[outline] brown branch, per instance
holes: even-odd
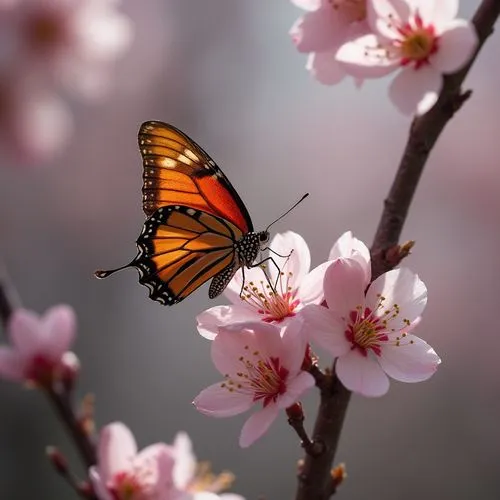
[[[393,254],[398,248],[398,242],[411,202],[430,152],[447,123],[471,95],[470,91],[462,92],[461,86],[485,41],[493,31],[493,27],[500,14],[500,0],[483,0],[472,20],[478,35],[479,43],[476,51],[470,62],[461,70],[445,77],[443,87],[436,105],[426,114],[413,120],[404,153],[388,196],[385,201],[384,208],[376,233],[372,247],[372,280],[396,266]],[[329,390],[322,390],[319,409],[312,438],[314,442],[324,442],[324,452],[318,456],[306,455],[299,473],[296,500],[328,500],[334,492],[331,486],[331,470],[351,393],[333,376]]]

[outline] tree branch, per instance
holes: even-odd
[[[500,14],[500,0],[483,0],[472,20],[480,40],[477,49],[470,62],[461,70],[445,77],[443,87],[438,100],[434,107],[426,114],[413,120],[408,139],[400,164],[388,196],[385,201],[384,208],[371,249],[372,259],[372,280],[396,266],[393,256],[397,250],[399,238],[405,222],[411,202],[430,152],[447,123],[471,95],[470,91],[462,92],[461,86],[485,41],[493,31],[493,27]],[[313,434],[313,442],[321,441],[324,445],[324,453],[317,456],[306,455],[299,473],[296,500],[328,500],[334,492],[331,486],[331,470],[351,393],[333,375],[330,385],[330,390],[322,390],[320,404]]]

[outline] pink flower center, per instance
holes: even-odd
[[[151,475],[149,470],[142,468],[134,471],[122,471],[115,474],[111,483],[108,488],[114,500],[147,500],[153,498],[152,494]]]
[[[25,380],[36,385],[49,387],[52,383],[55,375],[55,371],[58,366],[58,363],[43,355],[39,354],[34,356],[26,366],[24,372],[24,376]]]
[[[357,349],[366,357],[369,351],[380,357],[382,344],[389,342],[397,346],[401,345],[401,341],[408,335],[402,331],[401,335],[391,339],[388,335],[397,331],[389,326],[392,321],[400,315],[400,308],[398,304],[394,304],[388,309],[384,309],[385,297],[379,295],[376,311],[384,310],[381,315],[380,312],[376,315],[374,311],[368,307],[358,306],[350,312],[345,333],[346,338],[352,345],[352,349]],[[408,327],[411,322],[407,319],[402,320]]]
[[[44,53],[52,51],[65,44],[68,38],[67,33],[67,25],[65,15],[55,9],[41,9],[32,13],[27,19],[24,27],[27,41],[31,48]]]
[[[404,24],[399,26],[395,24],[391,20],[389,24],[396,28],[397,36],[393,42],[392,51],[394,52],[393,57],[398,57],[402,66],[413,64],[416,70],[429,63],[429,57],[438,50],[439,37],[435,33],[435,27],[431,24],[425,25],[418,11],[414,17]]]
[[[328,0],[332,7],[345,17],[346,22],[350,23],[362,21],[366,19],[367,13],[366,0]]]
[[[252,281],[245,285],[242,299],[257,310],[257,312],[263,316],[263,321],[268,322],[279,322],[287,317],[291,317],[295,315],[295,310],[301,302],[296,298],[297,290],[290,285],[293,274],[292,272],[285,273],[280,272],[276,286],[267,279],[267,282],[262,281],[258,284]]]
[[[264,408],[270,403],[276,401],[278,397],[286,392],[289,370],[281,365],[280,358],[272,357],[265,359],[261,358],[258,350],[250,354],[252,359],[244,356],[239,357],[239,361],[244,365],[244,370],[236,373],[235,379],[230,378],[230,376],[226,374],[226,381],[222,383],[221,387],[225,388],[231,392],[236,391],[247,394],[251,394],[254,402],[262,399]],[[250,350],[249,346],[245,346],[245,350]]]

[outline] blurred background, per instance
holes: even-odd
[[[59,112],[35,113],[33,118],[51,139],[50,147],[30,148],[21,136],[12,152],[13,139],[1,131],[5,146],[0,171],[0,254],[26,306],[40,313],[58,302],[73,305],[80,321],[75,351],[83,364],[79,394],[95,393],[98,426],[120,419],[133,430],[141,447],[157,441],[170,442],[179,429],[190,433],[198,458],[211,461],[215,471],[230,469],[238,476],[232,490],[254,500],[261,494],[267,500],[294,498],[296,462],[302,455],[297,439],[282,416],[266,436],[246,451],[238,448],[238,436],[246,415],[229,419],[212,419],[197,413],[190,403],[200,390],[219,379],[209,355],[210,343],[197,334],[195,315],[225,300],[209,301],[205,286],[183,303],[169,309],[148,299],[133,270],[101,282],[93,278],[94,269],[118,266],[135,256],[135,241],[142,227],[140,158],[136,134],[142,121],[156,119],[175,124],[202,145],[225,171],[247,205],[256,228],[263,228],[307,190],[311,197],[275,227],[275,231],[293,230],[304,236],[310,246],[314,266],[325,260],[335,239],[347,229],[370,244],[408,133],[409,119],[400,115],[387,99],[387,79],[368,82],[360,92],[349,80],[333,88],[320,85],[304,69],[306,57],[296,51],[287,32],[301,12],[288,1],[198,0],[125,0],[115,8],[124,16],[116,30],[107,92],[87,92],[83,100],[64,90]],[[498,64],[499,38],[497,33],[487,43],[465,85],[475,93],[445,130],[430,158],[402,237],[416,240],[416,248],[405,264],[419,273],[429,288],[429,304],[417,334],[429,342],[444,360],[433,379],[417,385],[392,383],[390,393],[381,399],[352,398],[337,459],[346,463],[349,476],[337,497],[349,499],[382,498],[389,500],[500,498],[500,366],[500,338],[495,319],[500,300],[500,142],[498,138],[500,71]],[[0,499],[73,499],[73,493],[53,471],[45,456],[45,445],[56,445],[76,461],[71,443],[42,395],[3,381],[0,385]],[[318,396],[312,391],[305,401],[309,427],[313,424]],[[462,15],[469,18],[480,1],[462,0]]]

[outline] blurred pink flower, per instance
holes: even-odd
[[[48,310],[42,317],[24,309],[16,310],[8,323],[7,333],[13,347],[0,347],[0,376],[15,381],[32,383],[36,385],[48,387],[60,376],[60,371],[65,362],[64,357],[74,340],[76,329],[76,319],[73,309],[68,306],[61,305]]]
[[[0,141],[4,149],[18,160],[28,163],[40,163],[52,159],[72,135],[73,119],[69,108],[63,99],[62,92],[69,91],[85,99],[100,97],[109,88],[112,64],[130,45],[132,38],[132,29],[130,20],[118,11],[119,0],[24,0],[0,5]]]
[[[368,21],[373,34],[367,34],[345,44],[337,51],[337,60],[341,62],[348,73],[358,78],[380,77],[401,68],[402,70],[391,83],[389,94],[392,101],[403,114],[424,114],[436,103],[443,81],[442,75],[456,71],[468,62],[477,46],[478,40],[474,27],[468,21],[456,19],[458,11],[458,0],[369,0]]]
[[[98,460],[97,465],[90,468],[89,474],[96,494],[99,500],[167,500],[181,498],[176,491],[172,482],[172,472],[174,464],[174,459],[171,447],[162,443],[150,445],[138,453],[136,441],[130,430],[121,421],[106,425],[100,432],[98,447]]]
[[[293,41],[300,52],[309,53],[306,67],[319,82],[330,85],[338,84],[346,74],[345,70],[336,60],[336,53],[339,47],[345,42],[368,32],[366,0],[291,0],[297,6],[308,11],[305,15],[298,19],[292,27],[290,33]]]
[[[269,281],[260,266],[245,271],[245,286],[241,298],[240,293],[242,286],[242,274],[240,269],[224,292],[226,296],[233,304],[228,306],[216,306],[209,309],[197,316],[198,330],[201,335],[209,339],[214,339],[220,327],[240,322],[253,321],[262,321],[279,325],[283,327],[298,317],[297,313],[307,304],[313,303],[318,304],[323,301],[322,284],[327,265],[323,264],[310,271],[311,259],[309,249],[305,241],[299,234],[289,231],[282,234],[276,234],[269,247],[276,253],[282,255],[291,255],[286,259],[281,259],[273,253],[270,253],[278,263],[283,260],[280,275],[273,264],[269,265],[267,269]]]
[[[239,440],[240,446],[247,447],[264,434],[278,415],[280,409],[284,409],[296,402],[302,393],[314,385],[314,377],[301,369],[306,349],[306,341],[303,334],[301,320],[288,325],[282,333],[278,326],[262,322],[250,322],[237,325],[222,327],[212,344],[212,359],[216,367],[224,376],[224,380],[205,389],[194,400],[195,407],[204,414],[216,417],[227,417],[242,413],[257,403],[262,403],[262,408],[251,416],[244,425]]]
[[[341,258],[334,261],[327,271],[324,280],[325,298],[329,308],[311,305],[304,309],[306,328],[311,338],[337,358],[335,366],[338,377],[348,389],[366,396],[380,396],[386,393],[389,387],[389,376],[402,382],[419,382],[432,377],[440,362],[440,358],[426,342],[407,332],[417,325],[427,301],[427,289],[417,275],[405,268],[390,271],[377,278],[364,293],[369,283],[366,278],[366,272],[358,260]]]
[[[190,493],[195,495],[196,500],[201,500],[205,497],[200,497],[200,493],[213,493],[212,498],[216,498],[222,500],[245,500],[242,496],[230,493],[216,494],[229,488],[234,480],[234,476],[228,472],[217,475],[212,474],[208,463],[198,463],[192,449],[192,443],[188,435],[184,432],[179,432],[176,436],[173,445],[173,455],[175,459],[173,474],[174,484],[179,491]]]

